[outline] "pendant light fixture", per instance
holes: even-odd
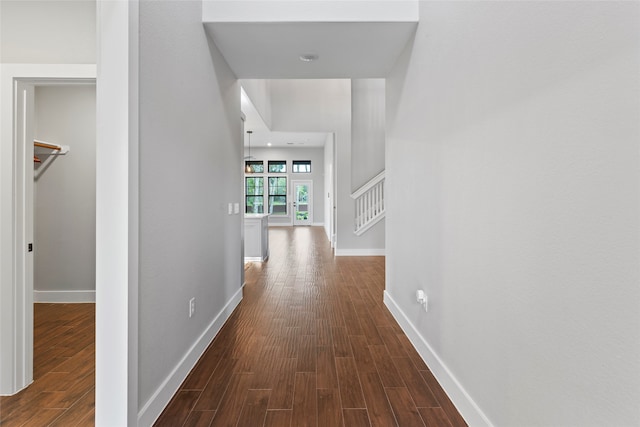
[[[250,130],[246,132],[248,135],[248,153],[249,155],[244,157],[245,161],[245,173],[253,173],[253,169],[248,160],[250,160],[254,157],[251,156],[251,134],[254,133]]]

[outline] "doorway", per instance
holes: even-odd
[[[3,240],[3,252],[11,262],[13,277],[3,275],[2,294],[9,297],[2,300],[3,319],[14,327],[2,331],[3,354],[11,357],[4,357],[0,364],[1,377],[0,394],[11,395],[29,385],[33,379],[33,332],[34,324],[33,313],[34,291],[34,253],[37,249],[34,239],[34,160],[34,141],[37,135],[34,128],[34,95],[36,87],[87,84],[95,85],[96,65],[74,65],[62,66],[30,64],[3,67],[1,83],[3,92],[12,94],[2,100],[3,107],[2,122],[3,150],[14,155],[3,157],[2,162],[14,179],[3,182],[2,188],[3,200],[8,193],[13,195],[10,208],[13,220],[8,225],[15,232],[13,241]],[[45,298],[57,296],[59,292],[46,292]],[[48,151],[40,160],[50,156],[53,151]],[[44,167],[56,162],[52,159]],[[95,290],[90,296],[95,299]]]
[[[293,216],[293,226],[312,225],[313,223],[313,208],[312,193],[313,195],[312,181],[308,180],[301,180],[299,181],[292,181],[293,195],[293,205],[294,209]]]

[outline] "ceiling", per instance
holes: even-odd
[[[321,78],[379,78],[386,77],[414,32],[418,23],[414,22],[206,22],[205,28],[238,78],[278,79]],[[318,59],[311,62],[302,62],[300,55],[317,55]]]
[[[319,132],[274,132],[269,129],[260,115],[252,102],[243,89],[241,91],[241,109],[245,116],[245,120],[244,129],[252,131],[250,143],[252,148],[280,147],[293,148],[311,148],[324,147],[325,142],[327,137],[327,133]],[[246,148],[250,142],[246,133],[243,141]]]
[[[301,79],[340,78],[381,78],[386,77],[415,31],[417,25],[416,21],[380,22],[204,22],[205,29],[225,58],[238,79]],[[286,132],[271,132],[249,99],[243,93],[242,110],[246,117],[245,130],[252,130],[251,147],[267,147],[270,142],[272,147],[323,147],[328,134],[315,132],[298,133]],[[300,55],[314,55],[318,58],[310,62],[301,61]],[[245,134],[244,146],[248,146],[248,139]]]

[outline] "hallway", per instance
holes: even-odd
[[[277,227],[270,229],[270,259],[264,263],[252,263],[247,270],[243,300],[182,385],[155,425],[160,426],[321,426],[401,426],[467,426],[382,302],[385,278],[383,257],[334,257],[322,227]]]

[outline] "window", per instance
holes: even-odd
[[[307,160],[294,160],[292,163],[292,172],[295,173],[310,173],[311,171],[311,161]]]
[[[268,161],[268,172],[271,173],[286,173],[287,171],[286,165],[286,161]]]
[[[264,177],[245,177],[245,213],[264,213]]]
[[[262,161],[245,161],[245,173],[264,173],[264,162]]]
[[[287,177],[268,177],[268,202],[269,214],[276,215],[287,215]]]

